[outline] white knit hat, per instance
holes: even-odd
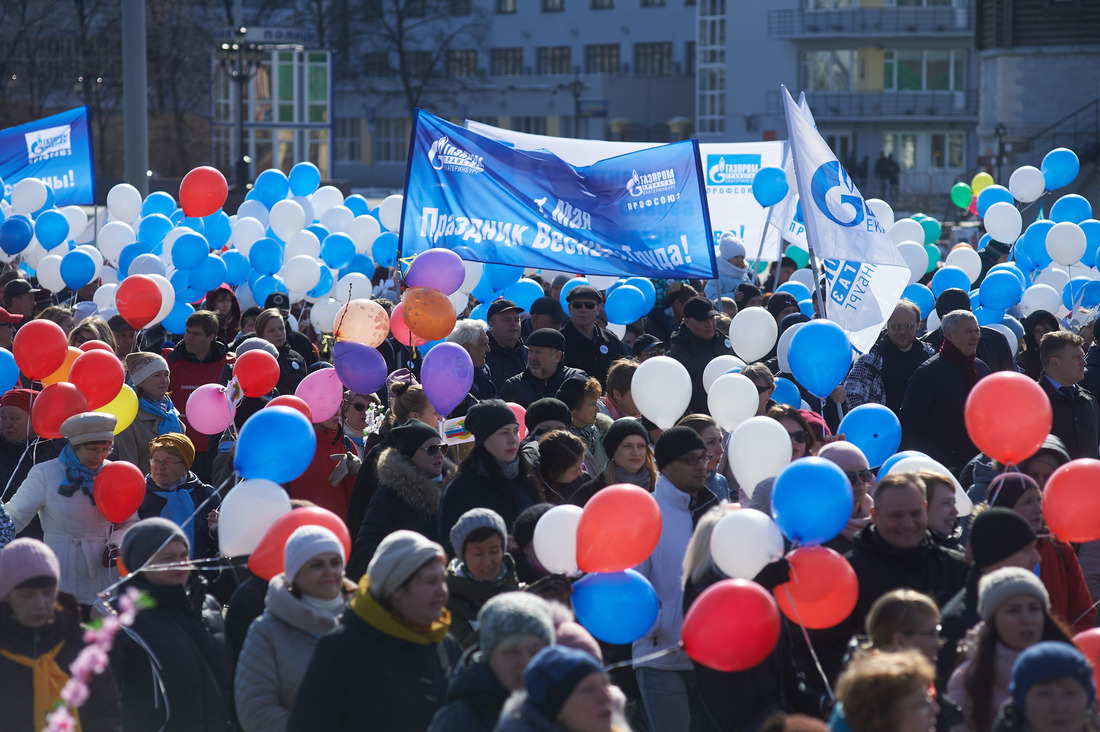
[[[342,561],[346,561],[344,547],[332,531],[324,527],[316,525],[306,525],[298,528],[288,538],[284,548],[284,572],[287,584],[292,586],[296,576],[302,567],[317,555],[330,552],[338,554]]]
[[[744,245],[740,238],[730,232],[726,232],[719,238],[719,257],[724,260],[728,260],[736,256],[746,256],[746,250]]]
[[[1040,600],[1047,612],[1050,608],[1050,601],[1048,593],[1041,581],[1033,572],[1017,567],[1004,567],[982,577],[979,583],[978,599],[980,615],[985,622],[991,622],[998,607],[1011,597],[1018,595],[1031,595]]]
[[[159,371],[168,371],[168,365],[165,359],[158,354],[147,352],[137,352],[126,355],[125,365],[134,386],[139,386],[148,378]]]

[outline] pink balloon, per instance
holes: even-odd
[[[325,422],[338,413],[342,401],[344,388],[335,369],[325,368],[310,374],[302,380],[295,391],[295,395],[303,400],[309,406],[313,423]]]
[[[525,421],[526,410],[519,404],[511,402],[506,402],[507,406],[512,410],[516,417],[519,425],[519,439],[521,440],[525,439],[527,432]]]
[[[402,344],[408,346],[422,346],[428,341],[414,334],[406,323],[403,317],[403,308],[401,303],[397,303],[392,310],[389,323],[390,331],[397,341]]]
[[[233,420],[235,413],[235,408],[231,406],[227,397],[225,388],[217,384],[205,384],[194,390],[188,398],[185,407],[184,421],[194,429],[203,434],[211,435],[220,434],[229,427]]]

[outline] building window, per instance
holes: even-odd
[[[591,9],[614,9],[614,0],[591,0]]]
[[[641,0],[641,7],[661,7],[665,6],[665,0]]]
[[[585,46],[585,73],[618,73],[620,69],[620,44],[597,44]]]
[[[455,16],[463,16],[470,15],[472,11],[471,8],[471,0],[451,0],[451,14]]]
[[[496,12],[499,14],[515,14],[517,11],[517,0],[497,0],[496,5]]]
[[[535,134],[546,135],[546,118],[541,116],[520,116],[511,118],[511,129],[515,131],[531,134]]]
[[[694,75],[696,67],[696,41],[689,41],[685,43],[685,51],[684,62],[685,74],[690,75]]]
[[[884,90],[901,91],[944,91],[948,90],[961,91],[966,89],[965,74],[966,49],[935,49],[931,50],[909,49],[885,49],[884,54],[884,71],[883,86]]]
[[[451,77],[469,77],[477,75],[477,49],[451,49],[448,54],[448,60],[449,72]]]
[[[364,118],[356,117],[336,117],[335,122],[334,155],[336,160],[348,162],[359,162],[361,158],[361,132]]]
[[[963,168],[964,156],[963,152],[964,140],[964,133],[956,133],[930,133],[930,167],[937,170],[952,169],[959,169]]]
[[[911,170],[916,167],[917,155],[917,137],[915,133],[901,133],[899,134],[887,134],[883,136],[883,151],[888,156],[893,156],[903,170]]]
[[[409,139],[409,118],[401,117],[399,118],[377,118],[375,128],[375,144],[376,152],[375,159],[382,162],[405,162],[407,158]]]
[[[542,4],[541,8],[543,12],[560,12],[565,10],[564,6],[565,0],[542,0]]]
[[[855,52],[849,48],[840,50],[825,50],[804,52],[804,89],[818,91],[849,91],[852,87],[852,69]]]
[[[634,69],[636,74],[668,75],[672,74],[672,42],[654,42],[652,43],[634,43]]]
[[[701,134],[723,134],[725,129],[726,14],[726,0],[700,0],[698,11],[698,24],[697,46],[691,46],[689,62],[693,66],[696,83],[696,131]]]
[[[523,48],[495,48],[490,50],[491,58],[491,75],[518,75],[523,73]]]
[[[383,76],[390,76],[394,75],[394,70],[390,63],[388,51],[372,51],[364,54],[362,73],[366,76],[378,77]]]
[[[408,76],[415,78],[424,77],[430,74],[432,69],[433,63],[432,53],[428,51],[406,51],[404,55],[405,63],[405,69]]]
[[[554,46],[537,48],[537,73],[541,75],[550,74],[571,74],[571,46]]]

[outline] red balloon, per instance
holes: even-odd
[[[844,621],[854,609],[858,598],[858,581],[854,571],[844,557],[827,547],[813,546],[798,549],[788,555],[791,571],[791,581],[774,588],[774,594],[780,609],[789,620],[810,629],[824,629],[833,627]]]
[[[31,416],[33,429],[41,438],[52,439],[61,438],[60,425],[70,417],[88,410],[88,401],[76,386],[68,382],[59,382],[45,387],[33,402]]]
[[[420,346],[426,344],[427,340],[413,333],[409,326],[404,320],[402,303],[398,303],[393,309],[390,315],[389,322],[390,330],[395,339],[400,343],[407,346]]]
[[[1043,516],[1052,533],[1061,540],[1073,543],[1081,543],[1100,539],[1100,523],[1095,519],[1100,513],[1100,492],[1096,489],[1100,481],[1100,460],[1084,458],[1070,461],[1057,469],[1051,474],[1043,490],[1042,501]]]
[[[1005,464],[1016,464],[1028,458],[1038,450],[1049,433],[1052,422],[1052,410],[1049,399],[1039,384],[1022,373],[1001,371],[981,379],[972,389],[965,403],[965,423],[971,439],[982,452]]]
[[[209,166],[202,166],[194,169],[185,175],[181,182],[179,194],[180,205],[186,217],[204,217],[212,214],[221,209],[227,198],[228,190],[227,181],[221,172]]]
[[[1073,641],[1078,648],[1090,661],[1092,665],[1094,683],[1097,689],[1100,689],[1100,628],[1093,628],[1082,632],[1073,637]]]
[[[705,590],[692,604],[684,618],[681,633],[681,643],[687,655],[700,664],[719,671],[728,672],[747,670],[761,663],[774,649],[780,634],[780,618],[775,599],[757,583],[743,579],[721,580]]]
[[[244,353],[237,357],[233,367],[233,374],[237,379],[246,397],[261,397],[267,394],[275,388],[280,376],[280,367],[277,359],[265,351],[257,349]]]
[[[12,351],[20,371],[30,379],[41,379],[52,374],[62,366],[68,354],[67,337],[64,330],[56,323],[42,318],[25,323],[16,333],[13,343]]]
[[[305,525],[317,525],[328,529],[335,534],[343,546],[346,559],[350,557],[351,549],[351,538],[345,522],[331,511],[320,507],[303,507],[294,509],[280,517],[271,525],[249,558],[248,567],[253,574],[267,580],[284,571],[284,551],[286,542],[295,530]],[[288,583],[294,578],[287,578]]]
[[[94,349],[85,352],[74,361],[69,376],[69,381],[81,391],[87,399],[89,409],[94,410],[111,402],[120,392],[124,379],[124,371],[120,361],[113,352]]]
[[[123,279],[116,291],[116,303],[119,313],[129,325],[137,331],[150,324],[158,314],[162,303],[162,296],[160,290],[155,281],[145,275],[131,275]]]
[[[281,395],[270,400],[264,407],[279,406],[285,406],[295,409],[300,412],[312,423],[313,421],[310,407],[304,400],[299,397],[292,395]]]
[[[86,352],[96,350],[101,350],[109,352],[113,354],[114,352],[110,345],[102,341],[96,340],[91,340],[84,343],[78,347],[80,350]]]
[[[122,460],[103,464],[95,478],[93,490],[96,506],[107,520],[113,523],[122,523],[134,515],[144,499],[146,484],[145,479],[139,468],[131,463]]]
[[[661,537],[662,519],[658,504],[651,494],[636,485],[615,484],[598,491],[585,505],[577,528],[577,565],[584,572],[618,572],[636,566],[651,555]]]

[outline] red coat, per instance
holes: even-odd
[[[217,384],[227,361],[227,345],[217,340],[213,342],[207,359],[201,362],[187,352],[182,340],[166,358],[169,368],[170,377],[169,396],[179,413],[186,428],[186,433],[199,453],[208,451],[209,436],[199,433],[190,426],[186,418],[186,402],[192,392],[200,386],[207,384]]]
[[[1050,538],[1043,538],[1036,543],[1041,558],[1040,569],[1040,578],[1047,590],[1050,597],[1052,614],[1063,620],[1075,634],[1094,627],[1097,612],[1085,582],[1078,558],[1069,544]]]
[[[314,425],[317,440],[315,454],[309,466],[301,476],[289,483],[285,487],[291,499],[305,499],[333,512],[344,520],[355,481],[355,475],[346,475],[334,487],[329,479],[339,462],[329,456],[349,452],[354,453],[354,445],[345,437],[341,428],[327,430],[318,425]]]

